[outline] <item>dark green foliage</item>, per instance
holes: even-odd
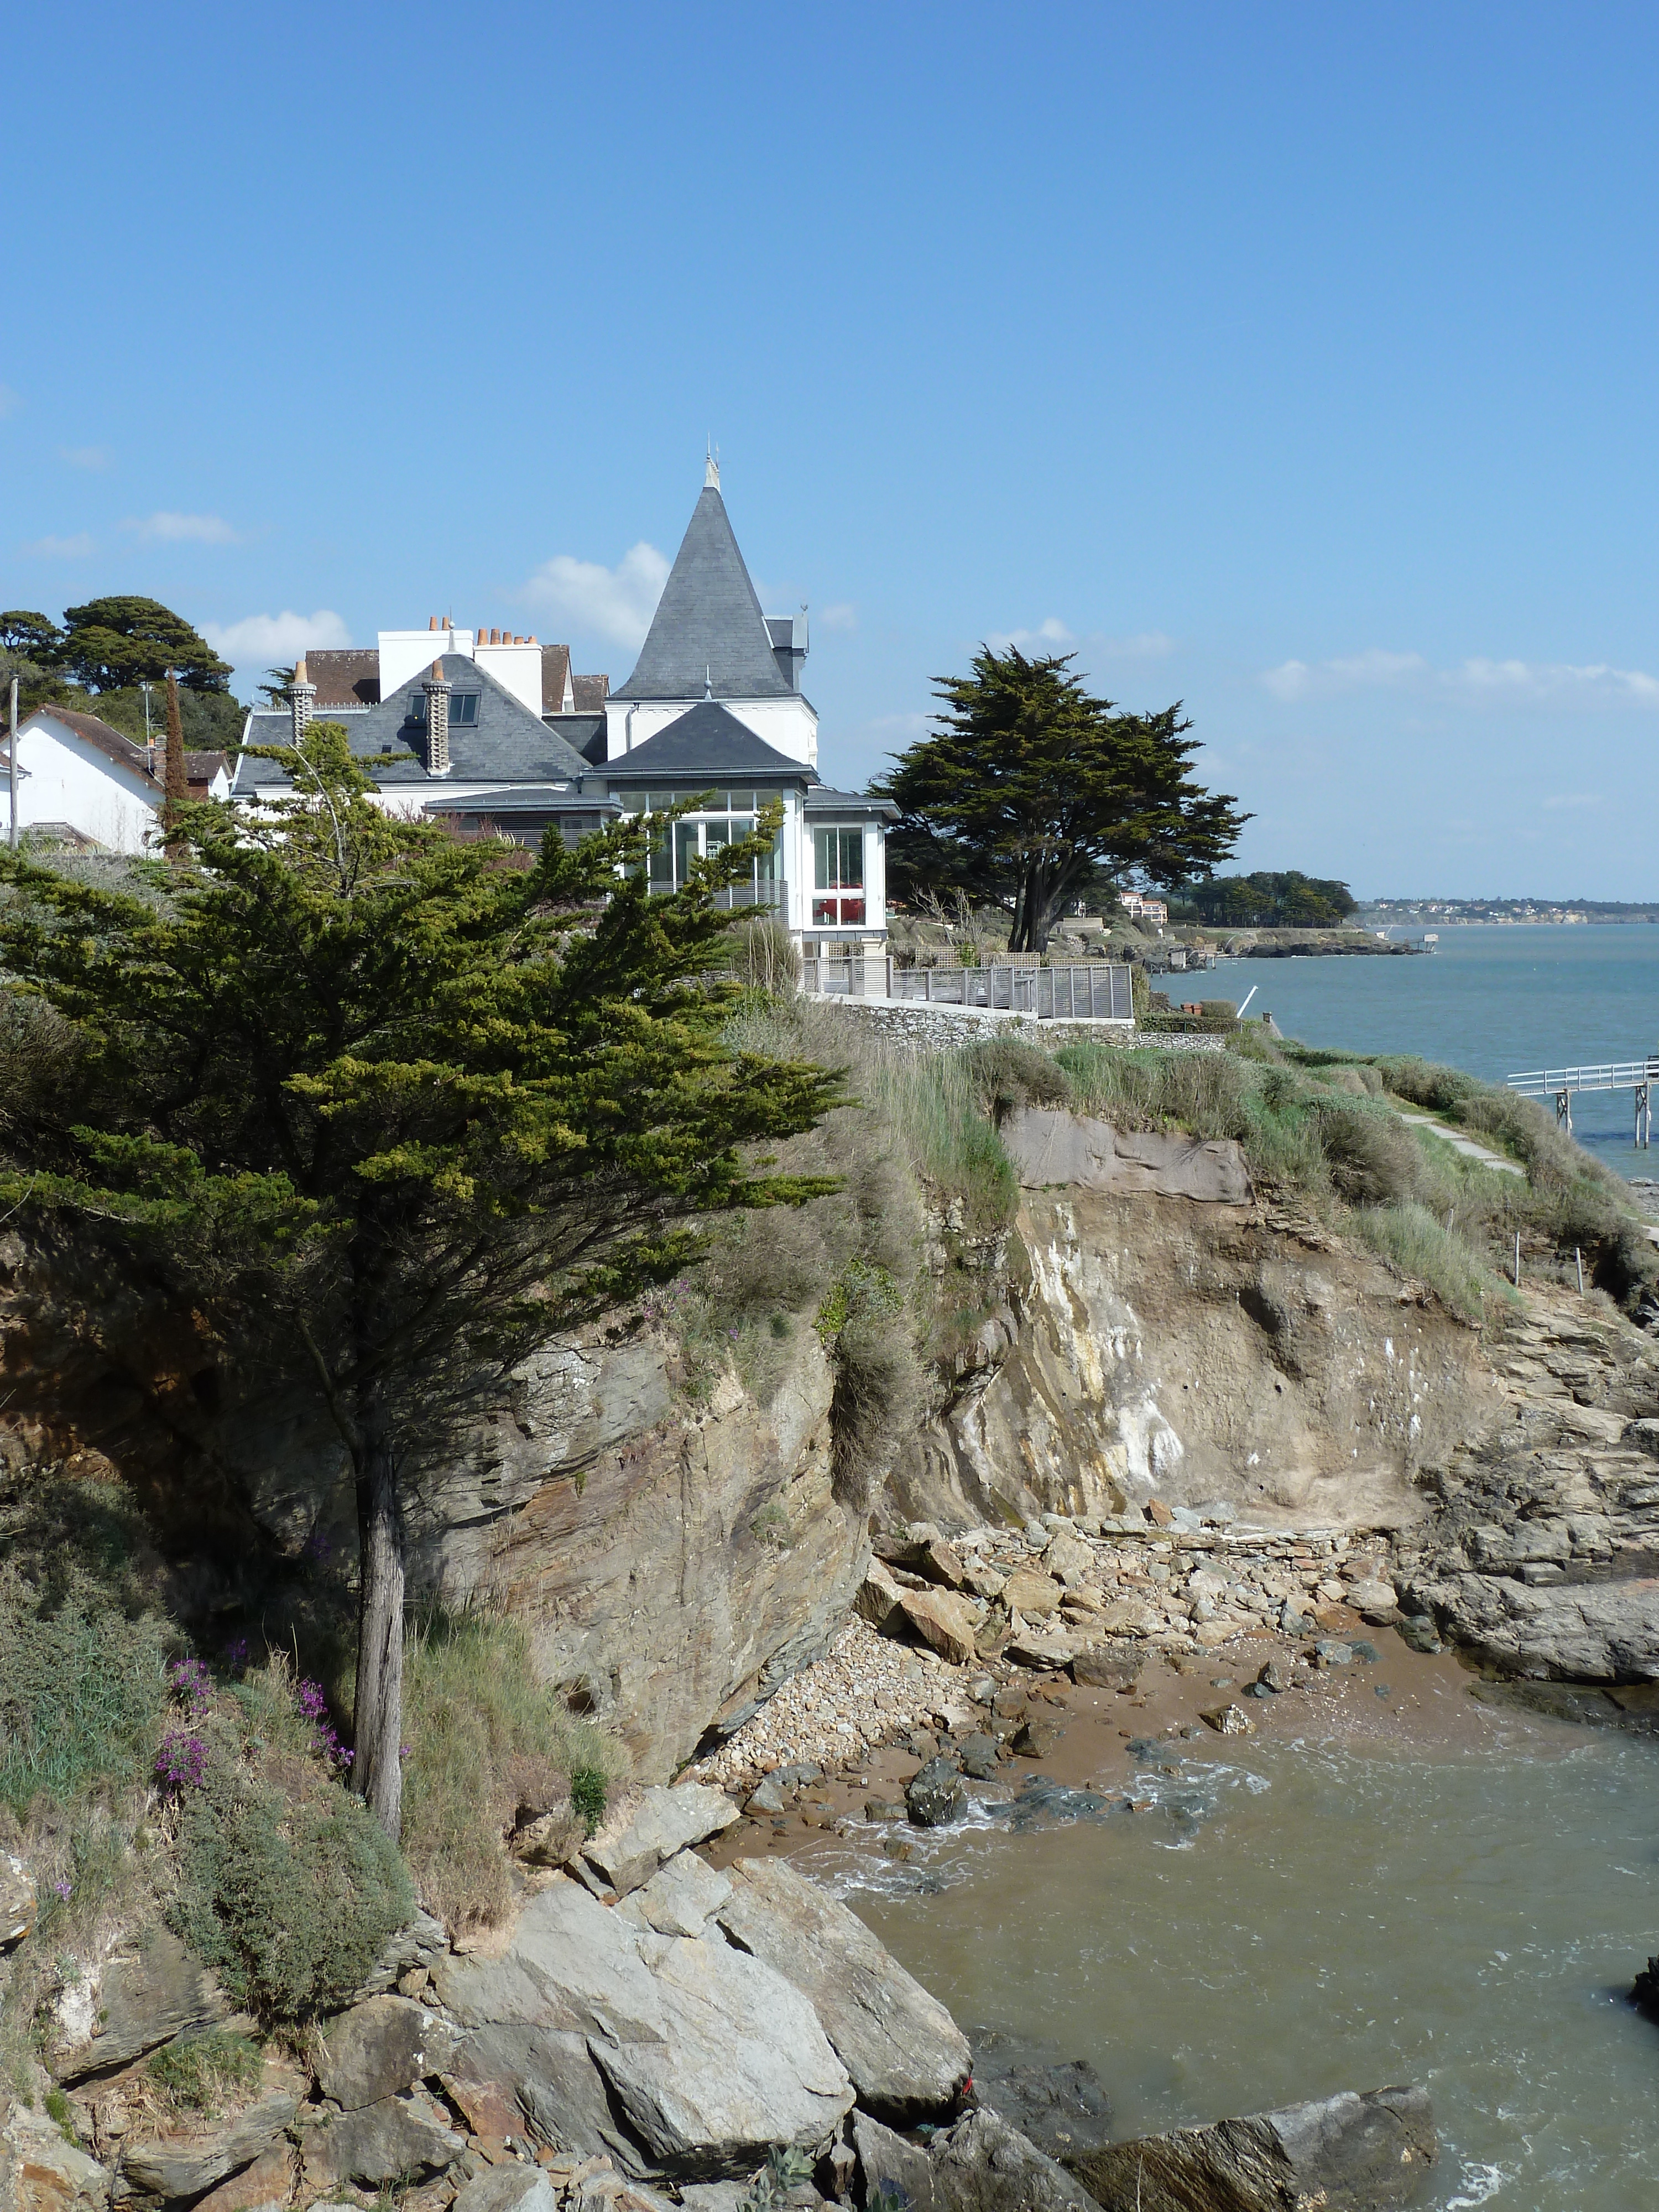
[[[1319,1142],[1337,1193],[1352,1205],[1395,1204],[1410,1198],[1416,1190],[1421,1159],[1419,1147],[1396,1117],[1382,1108],[1334,1103],[1316,1108]]]
[[[119,1792],[145,1779],[165,1701],[165,1624],[148,1606],[138,1558],[141,1534],[120,1494],[90,1483],[46,1483],[0,1502],[0,1800],[21,1820],[42,1796],[65,1808],[89,1793]]]
[[[192,690],[181,684],[179,701],[185,747],[191,750],[228,750],[238,748],[246,723],[246,708],[226,691]],[[143,692],[137,686],[111,690],[84,700],[86,708],[139,743],[152,740],[160,750],[165,736],[166,699],[164,685],[156,685],[150,698],[147,727]]]
[[[1340,926],[1358,909],[1347,884],[1337,879],[1310,878],[1299,871],[1261,872],[1243,876],[1218,877],[1182,886],[1171,894],[1172,919],[1194,919],[1211,927],[1322,927]]]
[[[179,1834],[179,1884],[167,1916],[177,1934],[220,1976],[234,1998],[264,2021],[305,2021],[343,2000],[367,1978],[382,1948],[415,1909],[413,1887],[396,1847],[360,1800],[335,1787],[297,1801],[222,1757],[210,1763],[205,1783],[182,1800]]]
[[[183,805],[176,887],[127,890],[0,855],[0,960],[76,1030],[90,1070],[87,1091],[15,1137],[0,1202],[97,1210],[266,1369],[277,1360],[312,1378],[349,1454],[357,1491],[365,1626],[354,1709],[357,1780],[395,1831],[400,1771],[392,1620],[402,1606],[401,1487],[445,1453],[459,1426],[549,1337],[677,1275],[699,1255],[710,1213],[810,1200],[831,1179],[769,1173],[763,1146],[810,1127],[836,1099],[836,1080],[819,1067],[731,1051],[721,1035],[739,987],[720,971],[730,922],[714,896],[769,848],[775,823],[698,866],[682,891],[653,897],[643,878],[647,830],[619,824],[568,853],[554,832],[537,860],[383,813],[339,724],[317,723],[301,750],[277,750],[297,793],[255,814],[210,804]]]
[[[264,2057],[258,2045],[245,2035],[214,2028],[171,2043],[152,2055],[144,2069],[149,2080],[173,2107],[213,2114],[227,2101],[252,2088],[260,2081]]]
[[[938,732],[911,745],[874,790],[895,800],[901,815],[888,837],[889,884],[901,898],[956,890],[1010,915],[1012,951],[1042,951],[1059,918],[1085,893],[1132,874],[1164,884],[1209,872],[1232,848],[1246,817],[1230,796],[1207,793],[1189,773],[1196,746],[1177,705],[1149,715],[1132,715],[1085,691],[1066,656],[1029,659],[1014,647],[1000,654],[986,646],[974,659],[970,677],[939,680],[934,688],[946,711],[934,718]]]
[[[95,694],[163,678],[171,667],[182,685],[199,690],[225,691],[231,671],[188,622],[154,599],[131,595],[106,597],[64,611],[63,635],[51,650],[52,665]]]
[[[13,610],[0,612],[0,649],[9,654],[39,663],[48,662],[64,638],[61,629],[43,614],[30,611]]]
[[[609,1792],[609,1780],[604,1770],[593,1765],[580,1765],[572,1772],[569,1784],[570,1802],[573,1811],[584,1820],[589,1838],[596,1833],[606,1811]]]

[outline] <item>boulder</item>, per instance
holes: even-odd
[[[110,2200],[112,2177],[108,2169],[65,2139],[59,2129],[46,2114],[13,2106],[0,2138],[0,2203],[7,2212],[105,2212]]]
[[[540,2168],[515,2162],[494,2167],[467,2184],[457,2195],[451,2212],[556,2212],[558,2200],[546,2175]]]
[[[973,2102],[996,2113],[1048,2156],[1057,2160],[1107,2144],[1112,2137],[1109,2101],[1095,2068],[1085,2059],[1065,2060],[1050,2049],[992,2031],[974,2031]]]
[[[1428,2093],[1416,2087],[1391,2087],[1362,2094],[1348,2093],[1261,2114],[1099,2148],[1069,2158],[1066,2164],[1109,2212],[1285,2212],[1286,2207],[1326,2205],[1339,2212],[1381,2212],[1410,2203],[1438,2154]]]
[[[222,2183],[197,2202],[192,2212],[259,2212],[260,2208],[286,2206],[292,2195],[295,2176],[295,2160],[290,2146],[285,2142],[273,2143],[246,2167]]]
[[[981,1620],[971,1602],[957,1593],[929,1588],[926,1589],[902,1589],[899,1595],[898,1619],[909,1626],[926,1643],[953,1665],[971,1665],[975,1656],[975,1637]]]
[[[861,2106],[900,2125],[936,2116],[949,2106],[972,2069],[969,2045],[947,2011],[898,1964],[854,1913],[782,1859],[750,1858],[736,1863],[729,1898],[719,1910],[720,1924],[732,1942],[773,1966],[811,2001],[825,2033],[850,2077]]]
[[[9,1853],[0,1851],[0,1953],[17,1944],[28,1934],[35,1921],[37,1900],[34,1882],[23,1862]]]
[[[1080,1579],[1094,1571],[1095,1559],[1091,1547],[1079,1537],[1068,1533],[1060,1533],[1055,1537],[1044,1553],[1044,1564],[1050,1574],[1069,1584],[1074,1577]]]
[[[436,1972],[439,1995],[466,2033],[454,2063],[458,2076],[508,2087],[543,2134],[590,2153],[610,2151],[631,2174],[716,2178],[750,2172],[774,2145],[817,2146],[830,2136],[854,2101],[854,2087],[806,1997],[764,1960],[732,1945],[714,1923],[701,1937],[672,1936],[640,1928],[624,1911],[603,1906],[573,1881],[557,1879],[526,1906],[503,1958],[446,1959]]]
[[[149,1924],[105,1963],[94,1983],[90,1977],[80,1987],[89,2002],[82,2034],[70,2033],[53,2057],[53,2069],[60,2081],[70,2084],[91,2075],[112,2072],[184,2033],[205,2029],[228,2018],[232,2008],[215,1979],[172,1931],[157,1923]],[[82,2026],[78,2014],[73,2026]]]
[[[1138,1599],[1121,1599],[1109,1601],[1096,1617],[1091,1626],[1099,1632],[1109,1634],[1146,1634],[1156,1625],[1156,1615],[1147,1604]]]
[[[901,1596],[900,1586],[879,1559],[872,1559],[853,1600],[853,1611],[879,1632],[890,1632]]]
[[[1635,1978],[1630,1995],[1632,2004],[1648,2018],[1659,2023],[1659,1957],[1650,1957]]]
[[[309,2190],[349,2181],[371,2185],[421,2181],[447,2168],[465,2149],[465,2139],[447,2125],[442,2109],[419,2091],[386,2099],[356,2111],[333,2115],[304,2131],[304,2186]]]
[[[1275,1655],[1267,1660],[1261,1668],[1256,1678],[1258,1683],[1272,1693],[1280,1694],[1292,1688],[1296,1679],[1292,1662]]]
[[[1012,1739],[1011,1749],[1018,1756],[1033,1759],[1044,1759],[1050,1756],[1065,1732],[1063,1723],[1048,1715],[1034,1715],[1023,1723]]]
[[[1011,1613],[1018,1613],[1034,1624],[1049,1619],[1058,1609],[1062,1594],[1060,1583],[1048,1573],[1029,1567],[1018,1568],[1006,1577],[1000,1600]]]
[[[1348,1601],[1370,1626],[1389,1626],[1399,1618],[1398,1595],[1394,1584],[1381,1579],[1370,1579],[1350,1585]]]
[[[976,1729],[963,1740],[960,1751],[962,1771],[968,1778],[978,1780],[988,1780],[994,1775],[998,1761],[998,1745],[996,1738]]]
[[[1145,1662],[1139,1654],[1120,1646],[1097,1645],[1075,1656],[1069,1667],[1073,1680],[1079,1686],[1123,1690],[1133,1687]]]
[[[1200,1718],[1216,1733],[1224,1735],[1237,1735],[1250,1732],[1254,1724],[1243,1710],[1237,1702],[1231,1701],[1221,1705],[1200,1711]]]
[[[740,1817],[739,1809],[722,1790],[706,1785],[684,1785],[678,1788],[650,1788],[599,1830],[584,1850],[583,1858],[621,1898],[646,1882],[665,1859],[725,1830]]]
[[[663,1935],[696,1938],[732,1895],[732,1885],[730,1876],[712,1868],[691,1851],[684,1851],[665,1863],[650,1881],[628,1899],[623,1910],[636,1914],[641,1924]]]
[[[407,1972],[422,1968],[429,1969],[434,1960],[447,1949],[447,1940],[442,1923],[419,1908],[411,1918],[389,1938],[363,1983],[345,2000],[348,2005],[392,1989]]]
[[[1036,1670],[1060,1670],[1068,1667],[1075,1653],[1075,1644],[1062,1633],[1045,1633],[1031,1631],[1009,1639],[1005,1655],[1011,1663]]]
[[[860,2112],[854,2119],[854,2142],[862,2172],[866,2203],[872,2203],[878,2191],[915,2212],[1097,2212],[1093,2200],[1066,2169],[1045,2155],[993,2110],[972,2110],[922,2149]]]
[[[948,1825],[960,1818],[966,1808],[966,1795],[960,1773],[950,1760],[938,1757],[927,1761],[912,1778],[906,1790],[906,1803],[911,1822],[919,1826],[935,1827]]]
[[[424,2006],[400,1996],[380,1994],[331,2020],[321,2039],[316,2072],[321,2094],[349,2112],[361,2109],[407,2088],[423,2076],[441,2072],[450,2063],[454,2039],[451,2032]]]
[[[124,2192],[168,2202],[195,2199],[256,2160],[292,2124],[298,2109],[298,2099],[285,2091],[275,2091],[261,2097],[240,2113],[210,2133],[183,2143],[164,2140],[124,2146],[119,2163]]]

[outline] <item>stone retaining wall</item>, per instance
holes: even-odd
[[[814,1003],[835,1006],[874,1030],[884,1041],[917,1048],[936,1049],[943,1043],[965,1042],[1012,1026],[1018,1034],[1046,1044],[1085,1042],[1120,1048],[1152,1048],[1183,1052],[1215,1052],[1225,1049],[1226,1038],[1220,1034],[1147,1032],[1127,1022],[1039,1020],[1024,1014],[922,1001],[888,1000],[835,994],[818,997]]]

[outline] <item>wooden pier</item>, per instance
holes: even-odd
[[[1525,1097],[1553,1098],[1559,1126],[1571,1133],[1571,1099],[1576,1093],[1629,1090],[1634,1091],[1635,1147],[1649,1149],[1651,1127],[1651,1086],[1659,1080],[1659,1054],[1641,1060],[1526,1072],[1507,1077],[1507,1085]]]

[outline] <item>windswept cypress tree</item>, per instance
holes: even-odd
[[[226,1336],[268,1362],[285,1344],[329,1409],[355,1482],[361,1551],[355,1781],[391,1834],[398,1832],[405,1500],[411,1480],[443,1461],[463,1424],[526,1357],[576,1322],[617,1308],[696,1257],[700,1220],[725,1208],[801,1201],[834,1186],[771,1174],[755,1148],[809,1127],[835,1102],[835,1079],[819,1068],[733,1053],[722,1036],[733,988],[719,979],[727,915],[712,895],[769,849],[776,819],[704,863],[672,896],[649,894],[644,830],[615,825],[568,853],[550,831],[538,857],[383,812],[340,725],[320,722],[297,749],[277,749],[294,795],[256,811],[182,801],[180,865],[134,893],[82,881],[21,858],[0,862],[0,967],[76,1026],[85,1051],[79,1097],[52,1101],[14,1137],[0,1206],[97,1211],[156,1259]]]

